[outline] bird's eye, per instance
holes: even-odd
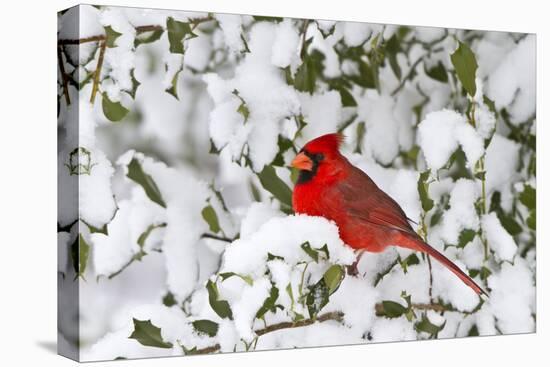
[[[315,154],[315,160],[318,162],[322,161],[324,159],[324,155],[322,153],[319,153]]]

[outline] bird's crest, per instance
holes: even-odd
[[[308,142],[304,147],[305,150],[315,153],[318,152],[335,152],[339,151],[340,146],[346,137],[340,133],[331,133],[316,138]]]

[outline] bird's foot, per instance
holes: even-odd
[[[359,251],[356,259],[352,264],[347,266],[347,274],[351,276],[358,276],[359,274],[358,265],[364,253],[364,251]]]
[[[352,264],[347,266],[347,274],[350,276],[358,276],[359,273],[358,268],[358,261],[356,261]]]

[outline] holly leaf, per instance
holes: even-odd
[[[475,84],[476,73],[478,65],[474,54],[468,45],[459,41],[458,42],[459,46],[451,56],[451,60],[458,78],[464,88],[471,97],[474,97],[476,93],[476,82]]]
[[[161,333],[161,329],[151,323],[151,320],[138,320],[133,317],[134,328],[133,332],[129,338],[137,340],[141,345],[162,348],[172,348],[173,344],[169,342],[165,342],[162,338]]]
[[[273,166],[266,165],[263,169],[258,175],[258,177],[262,186],[284,205],[288,208],[292,208],[292,192],[285,182],[280,179],[277,175]]]
[[[130,75],[131,75],[132,85],[132,89],[130,90],[126,90],[126,92],[133,98],[131,99],[135,99],[136,94],[137,90],[141,83],[135,78],[135,69],[132,69]]]
[[[133,158],[128,166],[128,170],[127,177],[129,178],[138,184],[144,189],[147,196],[154,202],[165,208],[167,207],[156,184],[152,177],[144,172],[142,166],[136,158]]]
[[[165,30],[161,29],[157,29],[150,32],[145,32],[136,36],[134,42],[134,46],[136,49],[139,45],[143,44],[146,44],[154,42],[160,39]]]
[[[175,53],[184,54],[184,50],[183,41],[186,39],[192,39],[198,36],[193,32],[189,23],[178,21],[171,17],[168,17],[166,26],[168,34],[168,38],[170,46],[169,49],[171,53]]]
[[[116,31],[110,26],[108,26],[104,27],[104,28],[106,36],[105,40],[106,44],[106,47],[112,48],[113,47],[117,47],[115,44],[116,39],[122,35],[123,34]]]
[[[438,326],[434,324],[424,315],[420,321],[415,324],[415,329],[419,332],[425,332],[431,335],[435,335],[439,332],[444,328],[446,322],[445,322],[440,326]]]
[[[172,78],[171,82],[169,87],[165,89],[165,91],[173,96],[178,100],[179,100],[178,92],[177,88],[178,84],[179,76],[183,69],[183,65],[178,71],[176,71]]]
[[[213,337],[217,335],[218,329],[219,328],[217,323],[213,321],[205,319],[200,319],[202,320],[196,320],[192,322],[192,324],[195,330],[200,333],[205,334],[211,337]]]
[[[203,218],[208,224],[211,232],[218,233],[221,229],[219,223],[218,217],[214,209],[210,204],[203,209],[201,213]]]
[[[424,64],[424,68],[426,75],[433,79],[443,83],[447,83],[448,81],[448,75],[446,70],[442,62],[438,60],[438,63],[434,66],[430,68],[428,68]]]
[[[83,237],[82,233],[80,233],[77,241],[75,241],[71,247],[71,253],[73,262],[73,266],[76,274],[75,280],[78,277],[83,277],[86,270],[89,254],[90,247]]]
[[[272,284],[272,285],[269,296],[264,300],[264,302],[256,314],[256,318],[262,318],[268,311],[275,312],[276,310],[276,302],[278,298],[279,294],[279,289]]]
[[[474,239],[477,233],[475,230],[469,229],[466,229],[462,230],[459,236],[458,245],[459,248],[463,248]]]
[[[234,272],[223,272],[225,273],[220,273],[219,276],[223,279],[221,280],[225,280],[233,276],[236,276],[240,278],[244,281],[249,285],[253,285],[253,280],[250,276],[246,275],[239,274]],[[268,258],[270,254],[268,252]]]
[[[408,309],[399,303],[393,301],[389,301],[385,300],[387,301],[382,301],[382,310],[380,310],[379,315],[381,316],[385,316],[388,318],[396,318],[401,316],[406,313]]]
[[[116,122],[122,120],[127,114],[130,111],[119,102],[114,102],[109,99],[106,93],[102,93],[102,109],[105,117],[111,121]]]
[[[220,300],[218,290],[216,284],[210,280],[209,280],[206,285],[207,290],[209,295],[209,301],[210,305],[215,312],[222,318],[228,318],[233,321],[233,314],[228,302],[225,300]]]
[[[424,212],[427,212],[432,209],[434,205],[434,201],[429,197],[427,179],[428,181],[430,174],[430,170],[422,172],[419,176],[417,187],[421,202]]]
[[[324,273],[323,278],[325,283],[328,289],[329,295],[333,294],[339,287],[343,279],[345,274],[343,268],[339,265],[333,265]]]

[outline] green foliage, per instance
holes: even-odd
[[[167,307],[171,307],[177,305],[177,302],[174,296],[171,292],[167,292],[163,297],[162,299],[162,303]]]
[[[434,66],[430,68],[427,68],[426,65],[424,66],[426,75],[427,75],[433,79],[443,83],[447,83],[448,81],[448,76],[447,71],[445,67],[441,61],[437,61],[439,62]]]
[[[328,248],[326,244],[320,248],[316,249],[315,249],[310,245],[309,241],[303,242],[300,246],[315,262],[319,262],[319,259],[328,259],[329,257],[329,253]],[[324,254],[324,257],[321,255]]]
[[[477,234],[477,232],[471,229],[465,229],[461,231],[458,242],[457,246],[460,248],[463,248],[474,239]]]
[[[219,223],[218,217],[212,205],[207,205],[202,211],[201,213],[204,220],[208,223],[210,231],[214,233],[218,233],[221,229]]]
[[[430,334],[430,336],[435,337],[444,327],[446,323],[445,321],[441,326],[434,325],[425,315],[424,315],[421,320],[416,323],[415,325],[415,329],[419,332],[424,332]]]
[[[145,231],[139,236],[137,242],[140,247],[142,253],[143,253],[143,249],[146,241],[149,236],[154,229],[166,227],[166,223],[162,223],[160,224],[153,224],[149,225]]]
[[[526,223],[531,230],[536,230],[536,190],[530,185],[526,184],[523,190],[520,194],[519,199],[522,204],[526,206],[529,211],[528,219],[526,219]]]
[[[311,94],[316,90],[317,80],[322,78],[322,75],[324,55],[320,52],[315,50],[310,54],[305,56],[302,64],[298,68],[295,75],[294,80],[294,86],[298,91],[307,92]]]
[[[169,342],[164,341],[161,335],[161,329],[151,323],[151,320],[139,320],[134,318],[133,321],[134,325],[134,329],[133,333],[129,337],[130,339],[134,339],[138,341],[141,345],[160,348],[172,348],[173,344]]]
[[[277,175],[274,168],[272,166],[266,165],[263,169],[258,175],[259,180],[263,187],[265,189],[273,195],[276,199],[280,201],[283,206],[288,210],[292,207],[292,192],[288,186]]]
[[[476,73],[478,65],[474,54],[468,45],[462,42],[458,41],[458,47],[455,52],[451,56],[451,61],[454,67],[457,76],[464,88],[471,97],[474,97],[476,93],[476,82],[475,84]]]
[[[90,245],[86,241],[81,232],[76,241],[72,244],[71,249],[71,256],[74,269],[76,277],[83,277],[86,270],[88,260],[90,251]]]
[[[207,319],[202,319],[200,320],[196,320],[192,322],[192,324],[195,330],[199,333],[205,334],[211,337],[213,337],[217,335],[218,329],[219,327],[217,323]]]
[[[164,90],[168,93],[174,97],[179,100],[179,98],[177,88],[178,86],[179,76],[183,69],[183,66],[175,72],[171,80],[170,86],[166,89]]]
[[[126,92],[133,98],[131,99],[135,99],[136,95],[137,89],[141,84],[135,77],[135,69],[132,69],[131,71],[132,89],[127,91]]]
[[[149,199],[161,206],[165,208],[167,207],[156,184],[152,177],[143,171],[143,169],[140,163],[136,158],[132,158],[132,159],[128,166],[128,170],[127,177],[129,178],[141,186],[144,190]]]
[[[328,289],[329,295],[332,295],[339,287],[345,275],[345,272],[342,266],[334,264],[324,273],[323,278],[324,282]]]
[[[219,317],[223,318],[227,318],[233,321],[233,314],[229,304],[226,300],[219,299],[219,295],[217,287],[215,283],[208,279],[206,286],[209,296],[209,303],[211,307],[216,313]]]
[[[316,283],[308,287],[308,292],[306,298],[306,303],[310,317],[315,318],[322,309],[328,304],[330,296],[338,289],[345,275],[345,273],[342,267],[338,265],[332,265],[324,274],[322,278]]]
[[[104,26],[106,39],[105,41],[106,43],[106,47],[113,48],[111,47],[116,47],[115,43],[116,39],[122,35],[123,34],[118,32],[114,30],[113,30],[111,26],[106,26],[105,28]]]
[[[123,106],[120,102],[114,102],[109,99],[106,93],[102,93],[102,106],[103,112],[106,118],[113,122],[117,122],[121,120],[128,114],[129,110]]]
[[[193,32],[189,23],[183,22],[178,21],[171,17],[167,19],[166,27],[168,34],[168,40],[170,45],[169,49],[171,53],[184,54],[184,48],[183,41],[197,37],[197,35]]]
[[[253,285],[253,280],[250,276],[246,275],[239,274],[234,272],[225,272],[223,273],[219,273],[219,276],[224,280],[233,276],[236,276],[240,278],[244,281],[249,285]]]
[[[388,318],[395,318],[399,317],[403,315],[407,312],[407,308],[402,305],[399,303],[392,301],[382,301],[383,311],[380,313]]]
[[[260,307],[255,316],[255,317],[259,319],[263,318],[266,313],[269,312],[276,312],[277,305],[276,304],[279,294],[279,290],[273,283],[269,294],[269,295],[265,300],[261,307]]]
[[[136,35],[134,42],[134,47],[136,48],[141,45],[143,44],[147,44],[155,42],[159,40],[164,32],[164,30],[162,29],[158,29],[150,32],[145,32],[141,34]]]
[[[426,212],[430,211],[434,206],[434,201],[430,198],[428,188],[429,190],[429,183],[428,181],[430,177],[430,170],[420,173],[417,186],[418,191],[422,206],[422,209]]]

